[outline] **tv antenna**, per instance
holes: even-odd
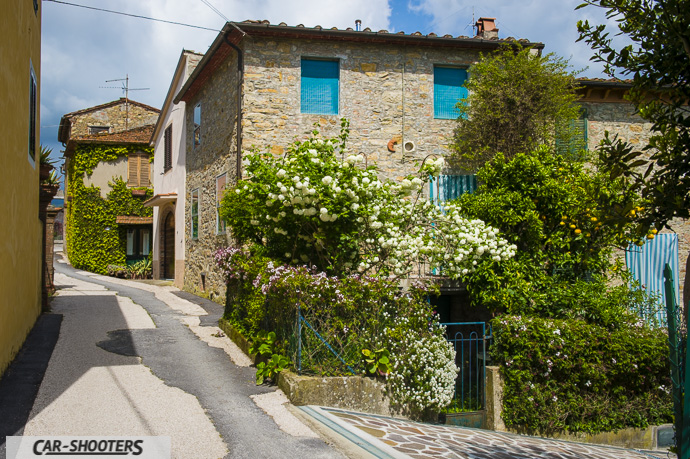
[[[119,81],[123,82],[121,87],[115,86],[108,86],[104,87],[102,86],[99,88],[115,89],[122,89],[125,95],[126,118],[125,121],[125,130],[129,129],[128,128],[129,110],[129,96],[128,98],[129,91],[139,91],[148,90],[151,88],[129,88],[129,78],[127,73],[125,79],[117,79],[105,80],[106,83]]]

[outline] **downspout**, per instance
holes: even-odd
[[[241,49],[233,43],[229,41],[227,34],[224,37],[225,42],[237,52],[238,58],[238,73],[236,93],[237,97],[236,105],[237,113],[236,140],[237,144],[236,167],[236,180],[238,184],[242,176],[241,166],[242,162],[241,158],[242,152],[242,100],[243,74],[243,53]],[[233,23],[229,23],[242,34],[242,38],[247,34]]]

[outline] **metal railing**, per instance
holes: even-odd
[[[488,336],[485,322],[455,322],[440,324],[446,327],[446,336],[449,342],[453,344],[456,354],[456,364],[460,370],[456,382],[454,403],[460,411],[478,411],[484,409],[486,404],[486,363],[488,359],[488,351],[492,337],[490,326]]]

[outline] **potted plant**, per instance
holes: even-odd
[[[48,175],[47,179],[41,180],[40,187],[39,206],[41,210],[45,210],[59,190],[60,182],[60,175],[53,169]]]
[[[49,157],[52,153],[52,149],[42,145],[40,147],[40,179],[42,182],[48,179],[52,171],[54,172],[55,161]]]

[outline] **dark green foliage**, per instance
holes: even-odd
[[[650,205],[638,217],[638,224],[630,234],[643,237],[651,226],[660,229],[675,217],[689,218],[690,214],[690,114],[687,103],[690,97],[690,2],[686,0],[586,0],[579,8],[591,5],[605,9],[608,18],[615,20],[619,32],[633,43],[619,48],[614,44],[605,24],[592,26],[588,21],[578,21],[579,39],[588,43],[596,53],[591,60],[605,63],[605,72],[612,77],[632,78],[632,89],[629,96],[641,117],[652,123],[652,136],[641,152],[634,150],[633,146],[618,139],[606,139],[599,151],[603,168],[614,177],[626,177],[631,183],[632,192],[645,197]]]
[[[627,326],[612,330],[580,320],[553,320],[540,318],[505,315],[492,321],[495,340],[492,349],[493,359],[503,363],[501,370],[504,381],[503,404],[503,416],[506,426],[533,433],[552,433],[561,431],[593,433],[618,430],[628,427],[643,427],[671,422],[672,416],[667,337],[661,330],[640,326]]]
[[[105,199],[101,197],[99,188],[92,186],[88,187],[84,186],[84,175],[92,173],[95,166],[101,161],[114,161],[120,156],[142,149],[130,147],[114,147],[107,145],[80,145],[76,150],[72,159],[69,163],[69,177],[67,195],[72,198],[66,210],[65,223],[65,232],[67,252],[70,262],[74,267],[106,275],[108,265],[126,265],[126,233],[124,228],[120,228],[116,221],[118,215],[141,216],[152,216],[152,208],[142,206],[143,202],[152,196],[153,192],[152,188],[144,188],[147,195],[136,198],[121,177],[114,177],[110,184],[112,189]]]
[[[466,83],[469,93],[468,99],[457,105],[462,114],[458,119],[451,146],[452,152],[450,161],[467,170],[474,171],[481,167],[497,153],[502,153],[509,159],[520,153],[531,151],[542,144],[553,146],[557,139],[566,144],[576,133],[571,122],[579,117],[579,110],[576,103],[574,74],[568,71],[568,62],[554,55],[538,56],[527,48],[516,51],[513,46],[506,46],[491,54],[483,56],[479,62],[470,68],[470,77]]]

